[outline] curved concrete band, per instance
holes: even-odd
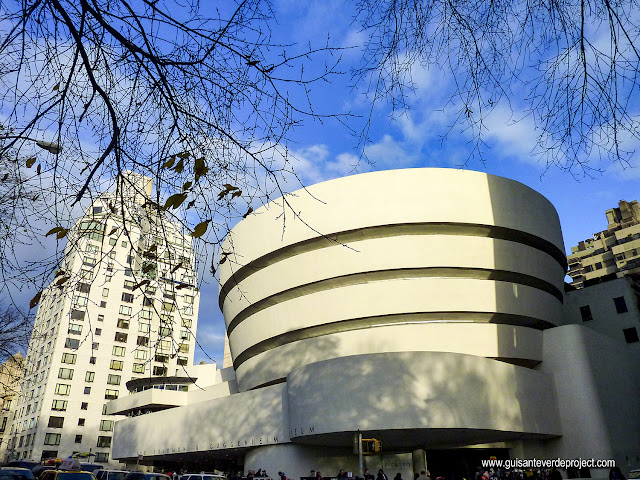
[[[222,246],[227,259],[220,267],[221,300],[240,391],[284,381],[292,368],[334,358],[380,352],[435,351],[477,355],[532,367],[540,359],[535,332],[561,323],[565,264],[559,220],[553,207],[542,195],[515,181],[476,172],[448,169],[409,169],[362,174],[313,185],[263,206],[235,227]],[[457,325],[453,337],[443,334],[450,325]],[[486,350],[475,343],[488,338]],[[496,336],[510,341],[491,342]]]

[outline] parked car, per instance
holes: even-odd
[[[24,459],[20,460],[13,460],[9,462],[8,461],[7,467],[11,467],[26,468],[31,470],[35,467],[39,465],[39,462],[38,462],[34,460],[27,459]]]
[[[100,469],[102,470],[97,470],[94,474],[97,480],[124,480],[125,476],[131,472],[121,470]]]
[[[188,473],[180,476],[180,480],[227,480],[227,478],[223,475],[204,473],[192,474]]]
[[[103,469],[104,469],[104,466],[99,464],[87,463],[80,463],[80,466],[83,471],[87,471],[95,474],[98,470]]]
[[[34,476],[32,472],[29,468],[11,467],[2,467],[0,470],[0,480],[34,480]]]
[[[55,470],[56,468],[55,466],[51,465],[38,465],[32,468],[32,470],[33,474],[36,479],[39,479],[40,475],[45,471],[50,470]]]
[[[134,472],[130,472],[125,476],[124,480],[173,480],[168,475],[157,473]]]
[[[86,471],[72,470],[47,470],[42,473],[39,480],[96,480],[94,475],[90,472]]]

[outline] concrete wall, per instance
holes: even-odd
[[[544,359],[540,366],[542,370],[553,374],[558,401],[563,437],[548,442],[546,449],[548,457],[614,459],[623,471],[640,467],[640,365],[637,352],[625,348],[625,344],[581,325],[569,325],[544,331]],[[608,472],[604,470],[599,471],[594,469],[591,474],[595,477],[606,477]]]

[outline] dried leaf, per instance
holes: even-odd
[[[32,157],[26,160],[26,166],[27,168],[31,168],[35,163],[36,162],[36,158],[34,157]]]
[[[38,176],[39,175],[41,174],[41,164],[38,164],[36,172]]]
[[[188,181],[190,182],[186,182],[183,186],[183,191],[185,191],[189,189],[192,185],[192,182]]]
[[[53,88],[53,91],[58,91],[60,86],[60,83],[56,84]]]
[[[183,264],[183,262],[181,262],[177,264],[171,271],[172,274],[176,272]]]
[[[234,186],[233,186],[230,184],[223,184],[223,186],[227,191],[231,191],[238,190],[238,187]]]
[[[60,287],[70,279],[71,277],[67,275],[65,275],[56,281],[56,286]]]
[[[119,228],[115,227],[109,232],[108,236],[110,236],[116,233],[117,233],[118,229]]]
[[[187,193],[178,193],[180,194],[175,194],[169,197],[166,202],[163,208],[165,210],[172,208],[176,209],[185,201],[187,197]]]
[[[253,208],[250,206],[247,211],[243,216],[243,218],[245,218],[253,212]]]
[[[234,192],[233,192],[231,196],[232,199],[238,197],[242,195],[242,190],[238,190]]]
[[[7,173],[3,176],[2,181],[6,181],[9,177],[9,173]]]
[[[67,234],[69,230],[62,227],[55,227],[45,234],[45,236],[50,236],[48,235],[56,234],[56,239],[60,239],[64,238]]]
[[[39,302],[41,298],[42,292],[43,291],[39,291],[30,301],[30,309],[34,308]]]
[[[206,231],[208,227],[210,220],[206,220],[206,221],[199,223],[190,234],[193,238],[200,238]]]
[[[178,173],[182,173],[182,172],[184,169],[184,161],[182,157],[181,157],[177,164],[175,165],[174,170],[175,171]]]
[[[172,155],[169,159],[165,161],[161,168],[171,168],[173,165],[175,161],[176,157],[175,155]]]
[[[150,280],[146,279],[137,284],[133,286],[132,291],[134,291],[144,285],[146,285],[150,283]]]

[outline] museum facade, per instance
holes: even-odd
[[[233,366],[199,378],[194,366],[194,383],[185,391],[150,389],[110,402],[108,412],[131,415],[116,424],[112,456],[130,464],[167,465],[236,463],[243,470],[262,468],[296,478],[314,469],[330,476],[342,468],[357,473],[359,469],[352,442],[356,434],[382,441],[382,454],[366,457],[367,467],[410,478],[427,464],[434,474],[469,473],[437,460],[457,457],[456,464],[485,455],[525,458],[580,458],[615,459],[623,470],[640,467],[640,358],[638,349],[613,337],[566,320],[564,279],[567,263],[559,220],[553,205],[538,193],[516,181],[472,171],[424,168],[376,172],[345,177],[307,187],[259,208],[231,230],[221,250],[219,302],[224,314]],[[638,303],[629,297],[629,314],[638,322]]]

